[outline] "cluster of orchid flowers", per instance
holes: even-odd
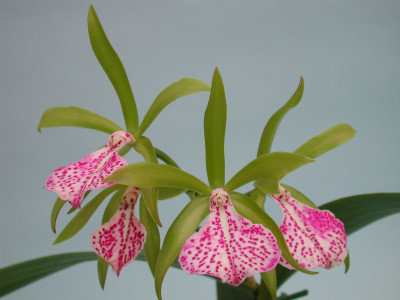
[[[348,256],[346,235],[343,224],[328,210],[320,210],[307,198],[297,190],[281,183],[281,179],[287,174],[326,152],[344,143],[353,137],[355,131],[347,124],[336,125],[311,139],[293,152],[271,152],[271,145],[280,121],[288,111],[299,103],[303,92],[303,78],[290,100],[269,119],[262,134],[256,158],[225,183],[224,145],[226,121],[226,102],[223,84],[219,71],[215,70],[211,87],[199,80],[186,78],[172,84],[159,94],[139,126],[135,102],[123,67],[107,39],[95,12],[91,6],[88,17],[90,38],[95,53],[118,93],[127,126],[126,131],[106,118],[84,109],[75,107],[57,107],[46,110],[38,127],[75,126],[100,130],[111,134],[106,145],[78,161],[55,170],[49,177],[45,186],[47,190],[56,192],[58,196],[51,218],[54,222],[63,204],[67,202],[80,211],[73,219],[73,226],[67,226],[54,243],[63,241],[73,236],[82,227],[105,198],[115,192],[105,210],[102,224],[91,236],[91,246],[106,269],[109,264],[118,276],[121,269],[143,252],[155,279],[157,295],[161,299],[161,285],[167,270],[177,257],[181,267],[187,274],[205,274],[217,277],[223,282],[236,286],[252,275],[260,273],[268,289],[273,292],[273,282],[270,278],[278,264],[310,274],[316,273],[308,270],[317,267],[329,268],[341,264]],[[164,107],[180,97],[198,92],[211,91],[204,118],[204,127],[206,154],[206,166],[209,185],[179,168],[170,157],[152,145],[150,141],[143,133]],[[169,228],[161,249],[158,228],[161,224],[156,201],[178,196],[184,193],[191,199]],[[279,227],[265,211],[264,204],[267,194],[283,209],[283,219]],[[129,165],[123,155],[133,148],[142,155],[146,161]],[[105,188],[102,192],[81,208],[90,191]],[[251,181],[255,189],[245,194],[234,191]],[[140,221],[135,215],[135,207],[140,195]],[[206,221],[198,230],[198,226],[208,216]]]

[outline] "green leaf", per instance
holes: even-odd
[[[213,189],[218,188],[223,186],[225,182],[225,167],[224,146],[226,123],[227,107],[223,83],[221,76],[217,68],[216,68],[213,76],[210,96],[204,117],[204,131],[205,143],[206,165],[207,173],[210,186]]]
[[[126,72],[118,56],[111,45],[103,29],[99,19],[92,4],[89,9],[87,21],[88,21],[88,26],[89,36],[92,48],[98,60],[111,82],[119,98],[125,121],[128,132],[134,132],[138,126],[138,114],[136,104]]]
[[[294,153],[300,154],[312,158],[316,158],[329,151],[345,143],[354,137],[356,132],[350,125],[346,124],[339,124],[330,128],[314,137],[295,150]]]
[[[69,239],[79,232],[89,220],[93,214],[107,196],[116,190],[122,187],[119,185],[114,185],[105,189],[95,197],[88,203],[82,208],[79,211],[71,220],[65,227],[61,233],[57,237],[53,244],[54,245]]]
[[[282,256],[295,268],[305,273],[310,274],[316,274],[316,272],[309,271],[301,266],[295,261],[290,252],[284,238],[282,233],[277,225],[274,220],[254,203],[248,196],[233,192],[235,193],[230,193],[230,197],[235,208],[240,215],[249,220],[254,224],[260,224],[269,229],[275,237],[278,245],[282,252]]]
[[[105,283],[106,279],[109,265],[107,261],[102,258],[103,257],[98,256],[97,267],[98,277],[100,286],[104,291]]]
[[[223,283],[219,280],[216,281],[217,293],[217,299],[220,300],[253,300],[255,299],[253,293],[249,290],[244,287],[240,286],[234,286],[224,283]]]
[[[301,203],[313,208],[318,208],[311,200],[302,193],[296,189],[288,185],[284,184],[281,183],[281,184],[285,189],[289,191],[293,198],[294,198]]]
[[[205,183],[193,176],[177,168],[167,165],[163,165],[144,162],[140,162],[123,167],[115,171],[103,181],[108,182],[114,182],[126,185],[135,186],[140,188],[157,187],[168,187],[183,188],[199,192],[205,194],[210,195],[212,191]]]
[[[349,235],[358,230],[380,219],[400,212],[400,193],[378,193],[374,194],[365,194],[347,197],[327,203],[321,206],[320,209],[325,209],[330,211],[335,214],[336,218],[340,219],[344,224],[347,235]],[[291,276],[295,273],[295,271],[289,270],[281,266],[277,266],[277,274],[278,288]]]
[[[271,152],[272,143],[279,125],[286,113],[297,105],[300,101],[302,97],[304,89],[304,82],[303,77],[300,77],[300,81],[298,87],[290,99],[277,111],[271,117],[268,121],[263,131],[260,141],[257,156],[260,156]]]
[[[146,229],[147,234],[146,239],[143,250],[145,254],[149,266],[154,278],[155,272],[156,265],[160,250],[160,236],[158,227],[149,213],[146,206],[141,200],[140,211],[140,220]]]
[[[277,287],[276,270],[274,269],[267,272],[261,273],[261,275],[262,279],[268,290],[273,299],[276,299],[277,297]]]
[[[155,276],[155,287],[158,299],[161,300],[161,288],[163,280],[168,269],[179,254],[184,243],[193,233],[209,212],[209,197],[203,197],[201,198],[195,199],[189,202],[176,218],[170,227],[165,237],[159,257],[157,262]]]
[[[192,78],[184,78],[176,82],[175,82],[163,90],[156,98],[150,107],[145,116],[138,129],[135,133],[136,138],[142,135],[163,109],[168,105],[177,99],[182,97],[188,95],[199,92],[206,92],[210,91],[210,87],[207,84],[200,80]]]
[[[63,206],[66,202],[58,197],[55,202],[52,209],[50,221],[51,228],[54,233],[56,233],[56,221],[60,211]]]
[[[143,188],[142,191],[143,199],[149,213],[158,226],[162,226],[159,216],[158,211],[158,207],[157,203],[158,197],[158,187],[152,187],[150,188]],[[137,139],[134,145],[135,150],[141,154],[146,161],[157,164],[158,162],[153,146],[151,142],[147,137],[142,136]]]
[[[234,190],[243,185],[249,182],[265,177],[269,178],[270,180],[274,180],[276,186],[275,190],[269,191],[265,194],[277,193],[279,190],[278,182],[280,178],[292,171],[308,163],[313,162],[313,160],[307,157],[300,155],[291,153],[279,152],[272,153],[266,154],[260,156],[248,164],[232,177],[230,181],[225,185],[225,189],[229,192]]]
[[[123,193],[124,193],[124,189],[120,189],[112,196],[105,209],[103,215],[102,220],[102,224],[103,224],[109,221],[114,215],[117,211],[120,205]]]
[[[61,270],[76,264],[90,260],[97,260],[97,255],[92,252],[79,252],[77,253],[71,253],[48,256],[16,264],[0,269],[0,296],[3,296],[13,291],[23,287],[35,281],[53,273]]]
[[[78,107],[53,107],[46,110],[42,116],[39,124],[37,129],[40,133],[42,128],[61,127],[74,127],[87,128],[96,130],[111,134],[117,131],[124,130],[116,124],[110,120],[100,115],[85,109]]]

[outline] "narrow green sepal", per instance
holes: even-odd
[[[109,266],[108,262],[99,256],[98,255],[97,266],[97,270],[99,283],[102,289],[104,290],[107,274],[108,270],[108,266]]]
[[[57,218],[61,209],[64,205],[66,202],[58,197],[54,203],[51,214],[50,222],[51,228],[54,233],[56,233],[56,224]]]
[[[91,46],[100,64],[104,70],[112,84],[119,98],[121,106],[127,129],[130,132],[134,132],[138,127],[138,114],[135,101],[127,75],[121,61],[109,41],[103,29],[99,19],[94,9],[93,5],[90,5],[87,21],[88,23],[88,29]]]
[[[262,191],[257,188],[256,188],[252,190],[249,196],[251,200],[252,200],[263,210],[264,210],[264,206],[266,198],[266,194],[262,192]]]
[[[270,270],[270,271],[262,273],[261,274],[262,279],[268,290],[270,294],[274,300],[277,298],[277,287],[276,270],[274,269]]]
[[[279,179],[278,177],[274,177],[270,176],[268,177],[264,177],[255,181],[254,184],[255,187],[265,194],[275,194],[279,193]]]
[[[281,184],[285,189],[289,191],[293,198],[295,199],[301,203],[306,205],[312,208],[318,209],[318,206],[313,203],[309,198],[302,193],[296,189],[288,185],[284,184],[281,183]]]
[[[303,77],[300,77],[300,81],[298,87],[292,96],[279,110],[274,113],[268,121],[264,129],[260,141],[257,156],[260,156],[271,152],[272,143],[280,123],[285,115],[289,111],[296,106],[300,101],[302,97],[304,89],[304,82]]]
[[[112,196],[105,209],[103,215],[102,220],[102,224],[103,224],[109,221],[114,215],[117,211],[120,205],[123,193],[124,193],[124,189],[120,189]]]
[[[349,271],[350,265],[350,255],[349,252],[344,261],[345,267],[345,274]]]

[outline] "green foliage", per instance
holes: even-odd
[[[261,273],[261,276],[263,281],[269,292],[269,293],[273,299],[276,299],[277,295],[277,285],[276,270],[274,269],[267,272]]]
[[[250,290],[245,287],[240,286],[238,287],[232,286],[228,284],[224,283],[223,283],[219,280],[216,281],[217,287],[217,299],[220,300],[254,300],[254,295]]]
[[[61,209],[64,205],[66,202],[58,197],[55,202],[52,209],[50,221],[51,228],[54,233],[56,233],[56,224],[57,218]]]
[[[213,77],[210,96],[207,108],[206,109],[204,117],[204,131],[205,143],[206,165],[207,173],[210,186],[213,189],[218,188],[223,186],[225,182],[225,167],[224,146],[226,123],[227,108],[223,82],[220,73],[216,67]]]
[[[88,23],[88,28],[89,36],[92,48],[98,60],[112,84],[119,98],[125,121],[128,132],[134,132],[138,126],[138,115],[135,101],[126,72],[117,54],[111,45],[103,29],[99,19],[92,4],[89,9],[87,21]]]
[[[150,107],[145,116],[138,129],[135,133],[135,137],[142,135],[162,110],[168,105],[177,99],[194,93],[201,92],[206,92],[210,91],[210,87],[207,84],[200,80],[192,78],[183,78],[164,89],[156,98]]]
[[[99,256],[98,255],[97,266],[98,278],[100,286],[104,290],[109,265],[108,262]]]
[[[277,111],[271,117],[268,121],[264,129],[260,141],[257,156],[260,156],[271,152],[272,143],[280,123],[289,110],[296,106],[300,101],[302,97],[304,89],[304,81],[301,76],[298,87],[290,99]]]

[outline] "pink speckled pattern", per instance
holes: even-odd
[[[346,234],[343,223],[339,220],[335,218],[334,214],[327,210],[320,210],[312,208],[301,203],[294,199],[289,192],[280,185],[280,194],[270,195],[282,208],[284,215],[282,223],[280,227],[290,251],[292,255],[299,264],[305,268],[323,267],[327,269],[342,263],[348,254]],[[288,269],[295,269],[286,262],[282,257],[280,263]]]
[[[91,241],[92,247],[96,253],[98,255],[107,261],[112,267],[115,273],[118,275],[123,267],[135,259],[141,250],[146,240],[146,230],[134,214],[135,205],[140,191],[138,187],[128,187],[124,193],[121,200],[120,206],[116,213],[108,222],[104,224],[95,232],[91,236]]]
[[[125,159],[118,155],[117,151],[121,150],[128,143],[134,142],[134,138],[128,133],[123,131],[118,131],[111,135],[106,146],[86,156],[79,161],[57,169],[49,176],[45,188],[50,191],[54,191],[63,200],[69,201],[72,206],[79,208],[85,192],[90,190],[103,188],[111,185],[114,183],[102,183],[103,179],[110,175],[114,171],[128,164]]]
[[[278,246],[275,238],[272,233],[261,225],[252,223],[238,214],[232,204],[226,191],[222,189],[215,189],[210,198],[210,215],[208,219],[198,232],[193,234],[185,243],[179,256],[179,261],[183,270],[189,274],[206,274],[218,277],[223,281],[235,286],[239,285],[248,277],[254,274],[268,271],[276,267],[279,261],[281,255],[281,251]]]

